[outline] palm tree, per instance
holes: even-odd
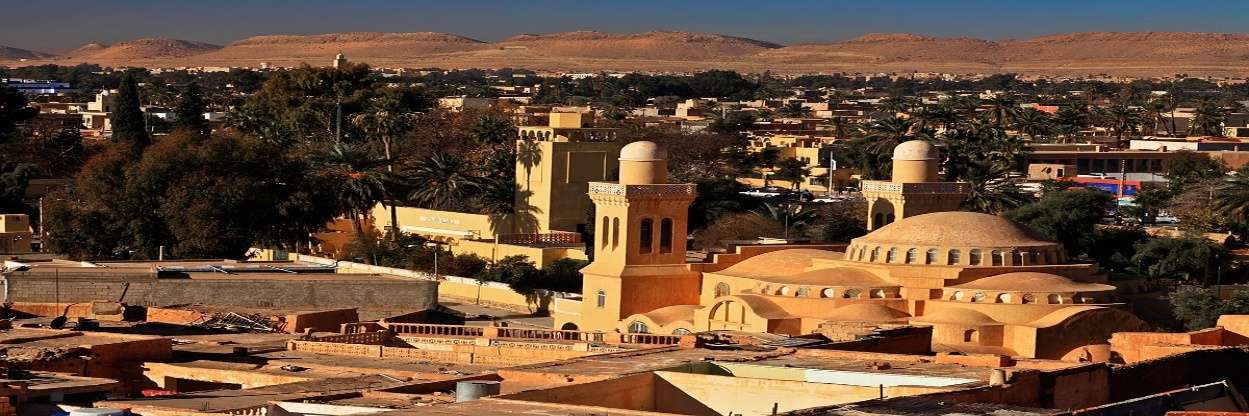
[[[1005,128],[1008,122],[1018,115],[1020,108],[1014,99],[1006,94],[998,94],[984,101],[985,105],[989,106],[988,111],[991,119],[1000,127]]]
[[[1031,107],[1020,111],[1015,118],[1014,127],[1017,131],[1026,135],[1034,142],[1041,136],[1047,135],[1053,130],[1050,115],[1044,112]]]
[[[527,203],[517,205],[518,199],[526,200],[531,192],[518,189],[514,180],[496,178],[484,180],[480,187],[480,194],[478,198],[478,203],[481,213],[491,218],[491,225],[495,234],[514,232],[528,233],[537,231],[537,215],[541,213],[539,209]],[[511,229],[505,229],[501,226],[511,224]]]
[[[1173,114],[1176,106],[1172,95],[1168,95],[1156,98],[1148,102],[1145,108],[1148,120],[1153,126],[1149,131],[1155,134],[1159,125],[1162,125],[1168,136],[1175,136],[1176,132],[1175,121]]]
[[[479,178],[473,175],[475,169],[464,159],[459,156],[440,152],[419,161],[412,166],[405,175],[412,185],[414,190],[410,193],[409,198],[424,207],[432,209],[441,209],[446,207],[466,196],[470,191],[479,189],[481,185]]]
[[[878,153],[886,154],[899,144],[920,137],[912,132],[915,122],[907,119],[891,116],[875,120],[862,128],[872,150]]]
[[[407,111],[399,93],[385,93],[371,99],[366,110],[352,117],[352,122],[371,138],[377,140],[382,143],[387,172],[393,175],[394,171],[394,159],[392,153],[392,143],[395,136],[411,128],[414,122],[416,113]],[[391,237],[392,241],[398,241],[400,227],[398,223],[396,200],[389,198]]]
[[[470,130],[471,134],[476,138],[479,143],[489,146],[507,145],[512,138],[516,136],[517,132],[510,121],[501,117],[491,115],[487,115],[479,118],[473,125]]]
[[[811,108],[805,107],[801,101],[790,101],[778,109],[778,114],[783,117],[790,117],[797,118],[806,117],[811,114]]]
[[[948,100],[944,100],[934,106],[924,108],[917,112],[915,117],[922,127],[940,126],[942,131],[950,128],[961,120],[961,116],[956,108]]]
[[[1242,223],[1249,222],[1249,172],[1241,170],[1230,176],[1216,186],[1213,204],[1216,211],[1231,220]]]
[[[969,185],[970,191],[963,204],[964,209],[979,212],[997,214],[1024,205],[1032,200],[1031,196],[1025,192],[1013,181],[1009,177],[1011,170],[1007,164],[991,162],[975,163],[963,178]]]
[[[788,158],[780,162],[776,165],[774,175],[777,179],[784,180],[791,182],[791,188],[795,190],[799,189],[804,179],[810,175],[811,170],[806,163],[794,158]]]
[[[1139,131],[1139,127],[1143,124],[1144,119],[1140,111],[1128,106],[1121,104],[1115,104],[1108,107],[1102,111],[1102,117],[1112,131],[1115,135],[1118,146],[1123,147],[1123,137],[1127,134],[1133,134]]]
[[[1053,130],[1057,134],[1060,141],[1068,143],[1074,141],[1075,136],[1082,130],[1089,126],[1089,119],[1086,108],[1082,106],[1072,105],[1061,107],[1053,119]]]
[[[880,108],[885,111],[891,113],[890,116],[895,116],[900,113],[909,113],[911,109],[918,104],[913,97],[895,95],[882,99],[879,103]]]
[[[348,216],[352,221],[357,236],[364,236],[362,219],[366,217],[375,204],[387,198],[388,194],[387,184],[391,181],[391,174],[385,170],[386,162],[384,158],[378,157],[372,149],[365,144],[344,143],[340,142],[311,155],[311,159],[315,174],[330,179],[329,183],[337,184],[335,192],[339,212]]]
[[[784,232],[784,237],[788,238],[790,229],[801,229],[808,225],[813,223],[818,219],[818,215],[816,211],[804,211],[801,205],[782,205],[764,204],[763,207],[753,210],[752,214],[758,218],[776,223],[782,225]]]
[[[1204,101],[1199,104],[1194,113],[1190,127],[1190,134],[1199,134],[1209,136],[1223,136],[1222,128],[1227,116],[1223,108],[1212,102],[1208,101]]]

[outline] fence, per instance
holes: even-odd
[[[556,247],[569,246],[577,246],[582,244],[581,236],[579,233],[565,232],[554,232],[550,233],[532,233],[510,234],[504,234],[497,237],[499,244],[505,244],[535,246],[552,246]]]
[[[484,337],[485,327],[473,326],[451,325],[425,324],[393,323],[382,322],[380,325],[396,335],[448,336],[449,337]]]
[[[330,342],[361,343],[373,339],[361,335],[384,333],[396,335],[435,337],[480,338],[499,340],[538,341],[558,341],[608,344],[667,345],[693,345],[693,335],[663,335],[659,334],[611,333],[592,331],[583,331],[506,327],[490,327],[455,325],[396,323],[383,322],[374,323],[343,324],[344,335],[325,337],[316,340]],[[332,337],[343,337],[341,342]]]

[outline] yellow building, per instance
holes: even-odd
[[[0,214],[0,253],[28,253],[32,251],[33,234],[31,230],[28,216],[24,214]]]
[[[548,126],[518,126],[518,134],[522,139],[544,141],[606,141],[613,140],[618,129],[614,128],[601,128],[593,126],[593,114],[589,113],[562,111],[551,111],[548,117]]]
[[[1117,304],[1105,275],[1095,264],[1071,264],[1061,245],[1045,239],[1026,227],[995,215],[953,211],[966,193],[966,184],[935,182],[938,162],[930,143],[904,142],[895,150],[894,181],[876,181],[869,207],[882,215],[873,232],[841,247],[784,245],[741,247],[708,263],[688,264],[677,253],[685,247],[672,242],[672,253],[664,252],[666,228],[654,225],[670,219],[674,235],[685,235],[685,210],[694,193],[691,185],[666,184],[661,172],[663,152],[648,142],[631,143],[621,151],[621,180],[619,184],[592,183],[591,194],[606,231],[599,233],[600,252],[586,269],[582,303],[564,301],[556,304],[556,324],[567,329],[661,333],[680,333],[716,330],[802,335],[830,325],[907,324],[932,326],[934,350],[992,353],[1019,357],[1076,360],[1108,360],[1112,332],[1141,330],[1144,324]]]

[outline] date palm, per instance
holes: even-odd
[[[1047,135],[1052,131],[1051,117],[1045,112],[1032,108],[1028,108],[1020,111],[1014,121],[1014,128],[1021,133],[1028,136],[1032,141],[1036,141],[1039,137]]]
[[[334,192],[339,212],[349,217],[358,236],[364,235],[362,219],[367,217],[374,205],[387,198],[388,189],[392,176],[386,169],[386,161],[375,152],[368,144],[339,142],[312,154],[311,159],[314,174],[324,177],[337,186]]]
[[[1190,134],[1198,134],[1210,136],[1223,136],[1222,128],[1227,116],[1223,108],[1212,102],[1206,101],[1199,104],[1194,113],[1190,127]]]
[[[1019,114],[1020,108],[1015,100],[1007,94],[997,94],[990,98],[985,100],[984,104],[988,106],[988,110],[991,120],[1000,127],[1004,128]]]
[[[1237,222],[1244,223],[1249,222],[1249,172],[1237,171],[1237,173],[1231,176],[1215,188],[1215,195],[1213,203],[1215,210],[1224,216]]]
[[[476,169],[460,156],[446,153],[437,153],[414,163],[405,175],[414,190],[409,194],[409,198],[423,207],[433,209],[444,209],[475,191],[480,189],[481,183],[480,178],[474,175]]]

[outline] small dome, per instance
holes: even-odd
[[[638,141],[630,143],[622,148],[620,154],[620,160],[625,161],[646,161],[667,160],[667,152],[657,144],[650,141]]]
[[[947,324],[975,326],[1000,325],[997,321],[980,312],[963,308],[949,308],[910,319],[912,323]]]
[[[892,159],[896,161],[917,161],[938,160],[939,156],[938,149],[926,140],[912,140],[897,145],[894,149]]]
[[[1063,276],[1048,273],[1036,272],[1013,272],[983,278],[959,285],[950,286],[954,289],[971,290],[983,290],[1009,292],[1049,292],[1054,293],[1077,292],[1104,292],[1116,290],[1114,286],[1102,284],[1077,282]]]
[[[857,321],[880,322],[888,322],[909,317],[907,313],[875,303],[853,303],[853,304],[842,306],[833,310],[826,318],[833,321]]]

